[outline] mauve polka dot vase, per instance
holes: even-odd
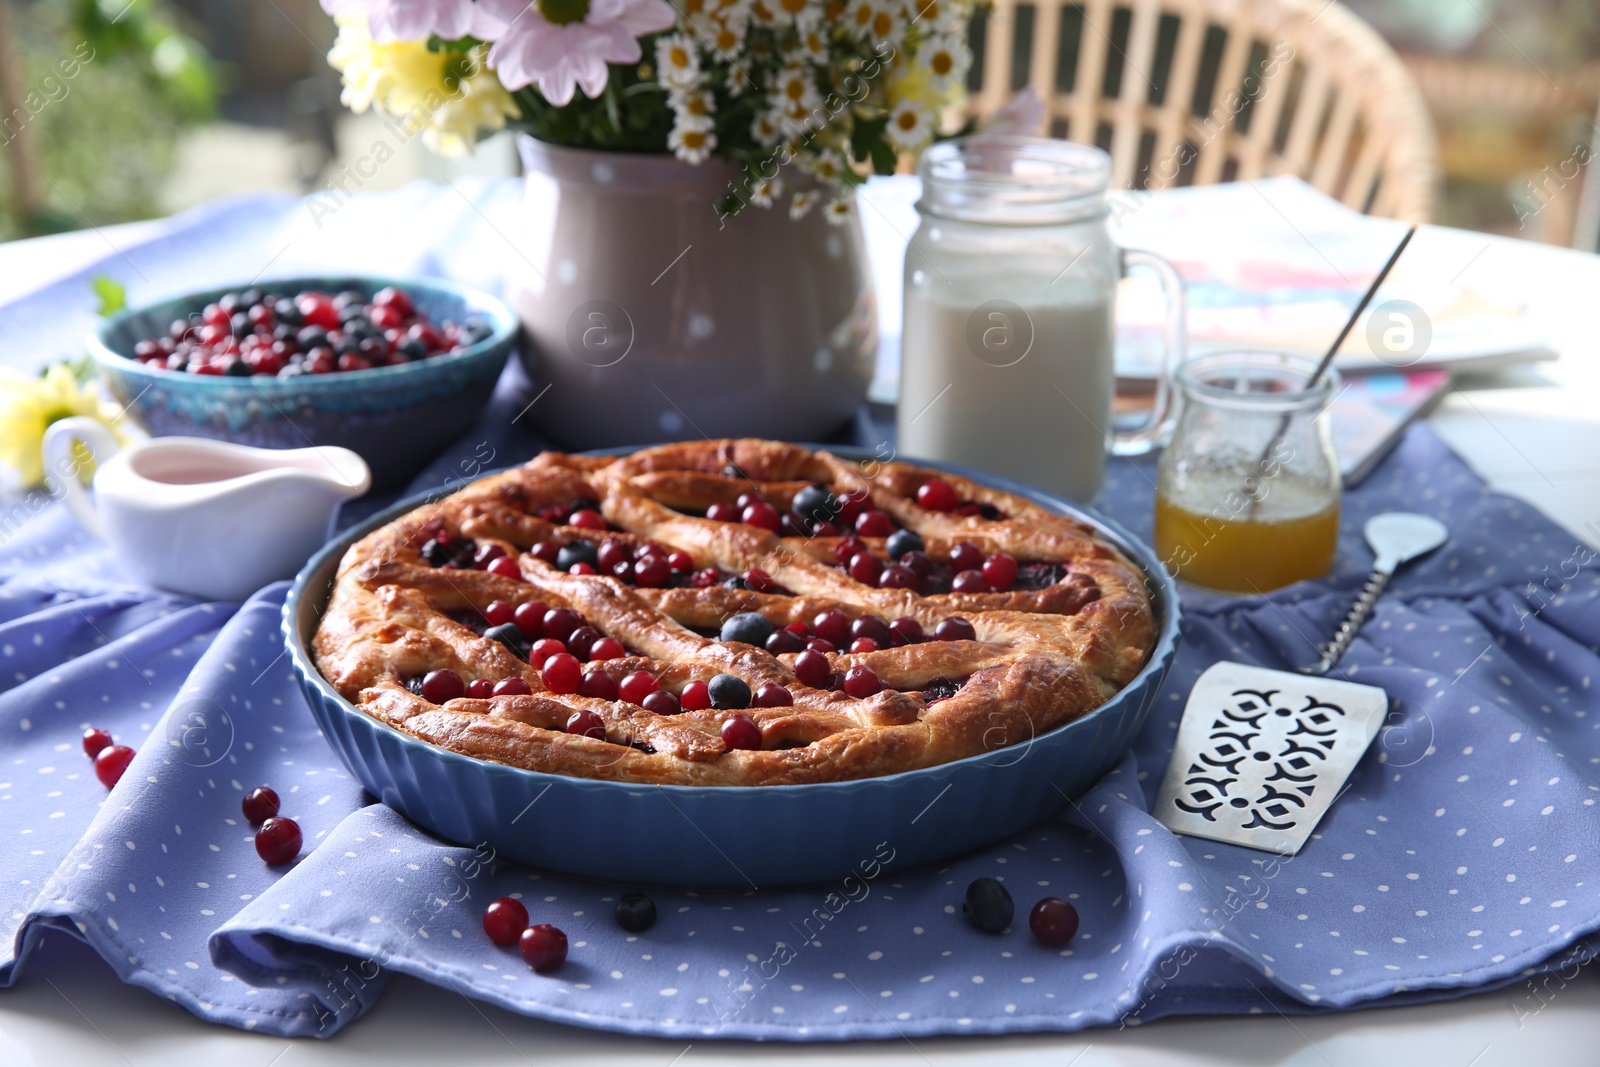
[[[1142,671],[1119,693],[1089,714],[1027,742],[943,765],[874,778],[823,784],[750,787],[651,786],[548,774],[465,757],[415,739],[355,709],[317,672],[308,650],[343,553],[355,541],[437,495],[413,496],[344,533],[305,565],[284,602],[283,624],[290,661],[322,733],[365,788],[403,816],[444,838],[470,845],[486,842],[500,854],[537,867],[618,884],[739,889],[812,883],[837,878],[888,841],[894,848],[893,870],[934,862],[1001,840],[1043,819],[1086,791],[1122,758],[1146,721],[1174,657],[1180,635],[1176,585],[1147,545],[1101,515],[1000,478],[946,465],[951,470],[1085,521],[1146,571],[1160,636]]]
[[[119,312],[102,322],[88,342],[91,357],[114,399],[152,436],[197,436],[274,449],[336,444],[359,453],[371,468],[375,489],[402,485],[475,422],[489,398],[518,337],[518,321],[508,306],[488,293],[441,279],[399,279],[371,276],[289,277],[190,294]],[[360,294],[367,301],[391,286],[404,292],[420,317],[434,324],[471,323],[458,350],[371,366],[358,362],[336,373],[270,374],[196,374],[140,360],[137,350],[153,338],[166,337],[180,320],[199,320],[207,308],[250,289],[266,294]]]

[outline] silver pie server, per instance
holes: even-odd
[[[1376,557],[1374,569],[1332,641],[1319,649],[1320,660],[1296,673],[1225,661],[1213,665],[1200,676],[1191,691],[1153,814],[1172,831],[1292,856],[1302,848],[1380,729],[1390,707],[1383,688],[1324,677],[1341,659],[1397,568],[1439,547],[1449,531],[1435,519],[1413,514],[1389,513],[1369,519],[1363,532]]]
[[[1301,673],[1320,676],[1332,669],[1343,656],[1396,570],[1401,566],[1434,550],[1448,539],[1448,531],[1444,524],[1433,518],[1412,513],[1393,512],[1374,516],[1365,524],[1364,535],[1376,558],[1373,570],[1332,641],[1320,649],[1321,657],[1316,663],[1300,669]]]

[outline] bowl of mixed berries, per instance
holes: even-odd
[[[292,278],[196,293],[121,312],[104,321],[89,343],[91,354],[112,395],[150,434],[217,438],[260,447],[344,446],[365,457],[377,486],[400,485],[473,424],[492,393],[518,333],[516,316],[505,304],[487,293],[441,280],[404,280],[366,277]]]

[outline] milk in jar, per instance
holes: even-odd
[[[902,455],[963,464],[1008,477],[1081,503],[1095,498],[1103,485],[1114,390],[1114,295],[1124,257],[1157,258],[1118,250],[1107,233],[1105,194],[1110,161],[1097,148],[1044,139],[981,135],[934,145],[923,157],[919,224],[906,254],[900,397],[897,418],[898,447]],[[1182,306],[1176,277],[1163,261],[1155,264],[1172,305]]]

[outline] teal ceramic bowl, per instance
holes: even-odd
[[[741,787],[650,786],[553,775],[475,759],[432,746],[376,720],[345,701],[316,669],[308,652],[341,559],[353,542],[440,493],[407,499],[341,535],[310,560],[293,584],[282,613],[288,653],[315,720],[344,763],[373,796],[442,838],[480,847],[533,866],[618,884],[747,889],[838,880],[891,849],[890,870],[936,862],[1004,839],[1053,814],[1093,785],[1122,758],[1146,722],[1171,664],[1180,637],[1177,586],[1150,548],[1108,518],[997,477],[944,465],[971,478],[1088,522],[1145,571],[1159,633],[1145,667],[1120,693],[1088,715],[1024,743],[934,767],[855,781],[787,786]]]
[[[435,322],[478,315],[490,324],[491,335],[459,352],[395,366],[292,378],[204,376],[146,366],[131,357],[139,340],[165,335],[172,321],[185,318],[240,286],[189,294],[114,315],[102,323],[89,342],[90,353],[111,394],[149,434],[199,436],[272,449],[332,445],[350,448],[367,460],[376,488],[400,486],[470,427],[486,405],[518,335],[518,319],[502,301],[480,290],[438,279],[403,279],[369,276],[289,277],[253,283],[253,287],[286,294],[309,290],[374,292],[391,284],[409,292],[417,308]]]

